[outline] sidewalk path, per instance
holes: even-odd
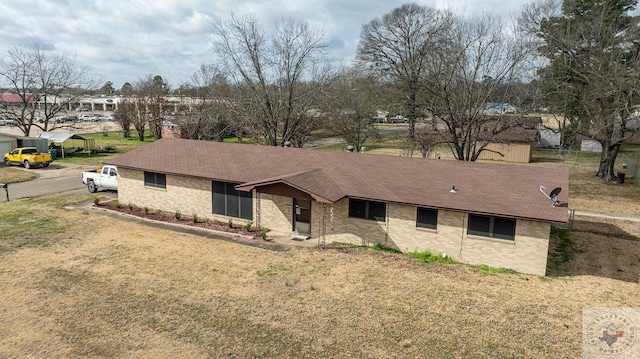
[[[613,219],[622,220],[626,220],[640,223],[640,216],[631,215],[627,214],[616,213],[602,212],[575,209],[574,216],[582,216],[593,217]]]

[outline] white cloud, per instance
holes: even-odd
[[[323,29],[330,43],[331,57],[347,60],[354,58],[361,26],[409,1],[323,0],[292,1],[288,0],[160,0],[156,1],[140,0],[68,0],[64,1],[22,0],[19,6],[4,6],[0,14],[0,55],[14,46],[31,46],[41,44],[48,48],[75,54],[80,64],[89,66],[119,87],[125,82],[134,82],[148,74],[159,74],[174,87],[188,80],[201,64],[212,62],[211,41],[213,32],[212,21],[229,19],[232,12],[237,15],[256,14],[267,28],[271,28],[282,17],[292,17],[309,22],[311,26]],[[482,1],[458,0],[428,0],[417,2],[422,5],[444,8],[466,9],[470,13],[486,10],[507,18],[523,4],[504,0]]]

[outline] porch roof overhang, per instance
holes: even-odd
[[[330,178],[322,169],[313,169],[306,171],[298,172],[270,178],[244,183],[236,186],[235,189],[241,191],[250,191],[255,189],[259,192],[269,193],[268,187],[275,185],[284,185],[307,194],[317,202],[326,203],[334,203],[346,196],[344,192],[337,183]]]

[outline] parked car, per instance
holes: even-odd
[[[94,114],[83,114],[79,116],[79,119],[83,121],[93,121],[93,122],[97,121],[97,118],[98,116]]]
[[[7,126],[12,126],[16,124],[16,121],[12,119],[9,119],[5,117],[1,118],[0,119],[0,125],[2,126],[9,125]]]
[[[70,116],[57,117],[55,118],[55,122],[58,123],[62,123],[78,121],[78,117],[74,115],[68,115]]]
[[[37,148],[33,147],[25,147],[21,148],[16,148],[11,152],[4,155],[4,162],[6,166],[13,165],[11,164],[23,165],[27,169],[34,167],[40,167],[38,166],[48,167],[53,160],[51,154],[47,153],[40,153]]]
[[[405,117],[401,115],[395,115],[397,116],[389,117],[387,121],[387,122],[392,123],[408,123],[408,118]]]
[[[114,166],[106,165],[100,169],[93,171],[88,171],[82,172],[82,182],[86,185],[89,192],[91,193],[95,193],[99,190],[117,190],[117,168]]]
[[[115,116],[113,115],[100,115],[99,117],[98,115],[96,121],[113,121],[115,120]]]
[[[77,113],[78,112],[83,112],[88,111],[91,109],[87,106],[80,106],[76,108]]]

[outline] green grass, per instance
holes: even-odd
[[[137,140],[137,131],[130,131],[130,138],[124,138],[121,131],[109,131],[105,137],[103,133],[93,133],[81,134],[81,136],[87,139],[93,139],[96,146],[109,146],[117,148],[117,152],[113,153],[103,153],[91,154],[87,152],[77,153],[64,158],[57,157],[56,162],[85,165],[101,166],[106,161],[114,157],[145,145],[154,141],[156,139],[147,132],[145,134],[144,141]],[[68,140],[63,144],[67,148],[77,146],[79,147],[84,146],[84,142],[79,140]]]
[[[228,143],[237,143],[239,142],[237,137],[227,137],[223,139],[223,142]],[[243,137],[242,143],[247,144],[253,144],[254,142],[252,138],[247,137]]]
[[[63,233],[74,225],[53,213],[68,205],[89,200],[91,196],[54,196],[34,198],[22,201],[4,202],[0,205],[0,241],[0,253],[12,252],[24,247],[40,247],[47,246],[57,241]]]
[[[406,253],[406,255],[419,261],[426,264],[429,263],[438,263],[453,264],[457,262],[450,257],[446,257],[441,254],[433,254],[428,251],[423,251],[421,252],[410,252]]]
[[[475,268],[488,273],[495,273],[514,274],[518,274],[518,272],[512,269],[504,268],[491,267],[487,265],[482,264],[480,265],[472,265],[471,267]]]
[[[379,244],[376,244],[371,247],[374,251],[378,251],[390,253],[402,253],[402,252],[393,248],[385,247]]]

